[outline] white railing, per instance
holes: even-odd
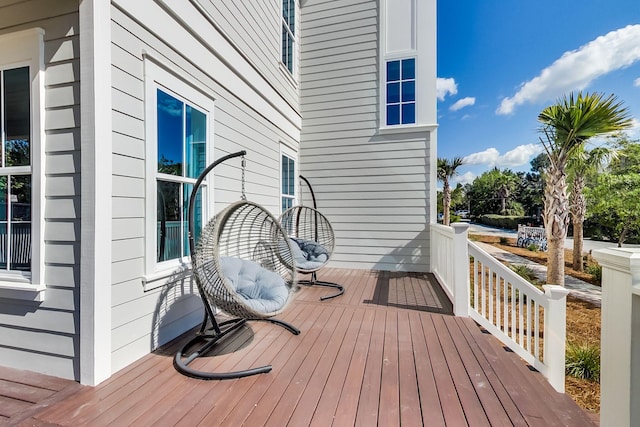
[[[568,292],[565,288],[553,285],[543,285],[544,293],[473,243],[467,240],[468,224],[452,224],[451,228],[432,223],[432,270],[453,302],[455,315],[469,316],[543,374],[556,390],[564,393],[566,319],[566,296]]]
[[[610,249],[594,250],[593,255],[602,267],[601,340],[601,364],[600,379],[601,391],[600,426],[640,426],[640,249]]]

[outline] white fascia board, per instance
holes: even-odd
[[[81,244],[80,267],[80,383],[94,386],[111,376],[111,282],[112,256],[111,252],[112,220],[112,178],[112,123],[111,78],[111,33],[110,2],[82,1],[79,6],[80,37],[81,103]]]
[[[189,59],[198,58],[197,67],[295,140],[299,141],[302,122],[301,116],[243,57],[212,25],[191,3],[180,0],[139,0],[134,2],[117,0],[112,2],[126,13],[145,26],[162,40],[169,41],[173,48],[180,52],[189,52]]]

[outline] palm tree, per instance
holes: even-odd
[[[444,215],[443,220],[443,225],[449,225],[450,221],[451,196],[450,179],[458,174],[457,169],[464,163],[461,157],[456,156],[450,162],[448,159],[438,158],[437,163],[437,179],[443,182],[443,211]]]
[[[616,155],[615,150],[611,150],[605,147],[598,147],[591,150],[582,150],[575,156],[569,160],[568,169],[570,173],[572,185],[570,195],[570,210],[573,226],[573,269],[577,271],[583,271],[582,253],[583,251],[583,225],[586,213],[587,204],[584,189],[586,185],[586,178],[590,175],[599,172],[602,168],[610,159]]]
[[[627,108],[612,94],[605,98],[603,94],[592,94],[579,92],[577,95],[571,94],[560,99],[555,104],[545,108],[538,116],[538,120],[543,124],[541,142],[550,161],[546,174],[546,181],[544,195],[544,210],[543,217],[548,243],[547,283],[564,286],[564,241],[566,237],[569,220],[569,204],[566,177],[566,170],[569,160],[582,150],[586,141],[591,137],[625,129],[631,126],[632,122]]]

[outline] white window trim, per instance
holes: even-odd
[[[282,199],[284,196],[291,197],[282,193],[282,156],[286,156],[294,160],[294,189],[293,202],[292,206],[295,206],[299,201],[299,180],[298,178],[300,174],[299,168],[299,164],[298,153],[293,149],[281,142],[280,145],[279,168],[279,193],[278,206],[279,214],[282,213]]]
[[[145,72],[145,104],[146,166],[145,175],[146,179],[145,190],[145,273],[143,279],[143,287],[145,292],[165,285],[172,276],[183,275],[185,270],[190,268],[190,260],[189,256],[178,259],[160,262],[156,261],[157,242],[156,237],[156,217],[157,201],[156,197],[157,155],[157,129],[156,112],[157,88],[162,89],[196,107],[207,114],[207,123],[208,135],[206,164],[208,165],[213,157],[214,133],[213,125],[214,103],[214,98],[198,89],[145,54],[144,68]],[[209,214],[214,212],[213,195],[213,177],[211,173],[207,180],[209,185],[201,186]]]
[[[44,159],[43,143],[45,138],[44,125],[44,31],[41,27],[0,35],[0,67],[5,69],[29,66],[31,86],[31,164],[32,194],[31,213],[32,217],[31,234],[32,257],[31,262],[31,273],[0,274],[0,298],[18,299],[39,302],[44,300],[46,286],[44,282],[44,240],[43,236],[44,226],[44,190],[45,180],[43,171]]]

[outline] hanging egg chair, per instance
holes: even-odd
[[[301,284],[322,286],[337,289],[336,293],[320,297],[324,300],[337,297],[344,293],[344,287],[336,283],[318,280],[317,272],[329,262],[335,246],[335,234],[330,222],[317,208],[316,198],[310,183],[304,176],[300,175],[300,179],[306,183],[312,197],[313,207],[306,206],[301,203],[286,210],[282,213],[279,219],[280,224],[288,237],[292,252],[295,270],[302,274],[311,274],[311,279],[297,281]],[[283,246],[283,258],[286,260],[287,248]]]
[[[179,372],[192,377],[204,379],[226,379],[243,377],[271,371],[271,365],[224,373],[198,371],[188,366],[191,362],[211,351],[220,340],[238,331],[249,321],[265,321],[282,326],[295,335],[301,333],[298,329],[287,323],[273,318],[285,310],[296,282],[296,270],[293,266],[293,256],[289,242],[277,219],[260,205],[246,200],[244,193],[245,150],[225,156],[216,161],[203,171],[194,185],[189,201],[188,214],[189,240],[193,275],[204,304],[205,312],[203,323],[195,337],[176,353],[173,364]],[[214,167],[227,160],[242,155],[242,199],[230,205],[209,221],[200,234],[197,246],[194,237],[194,208],[197,192],[203,180]],[[214,316],[216,308],[234,318],[219,323]]]

